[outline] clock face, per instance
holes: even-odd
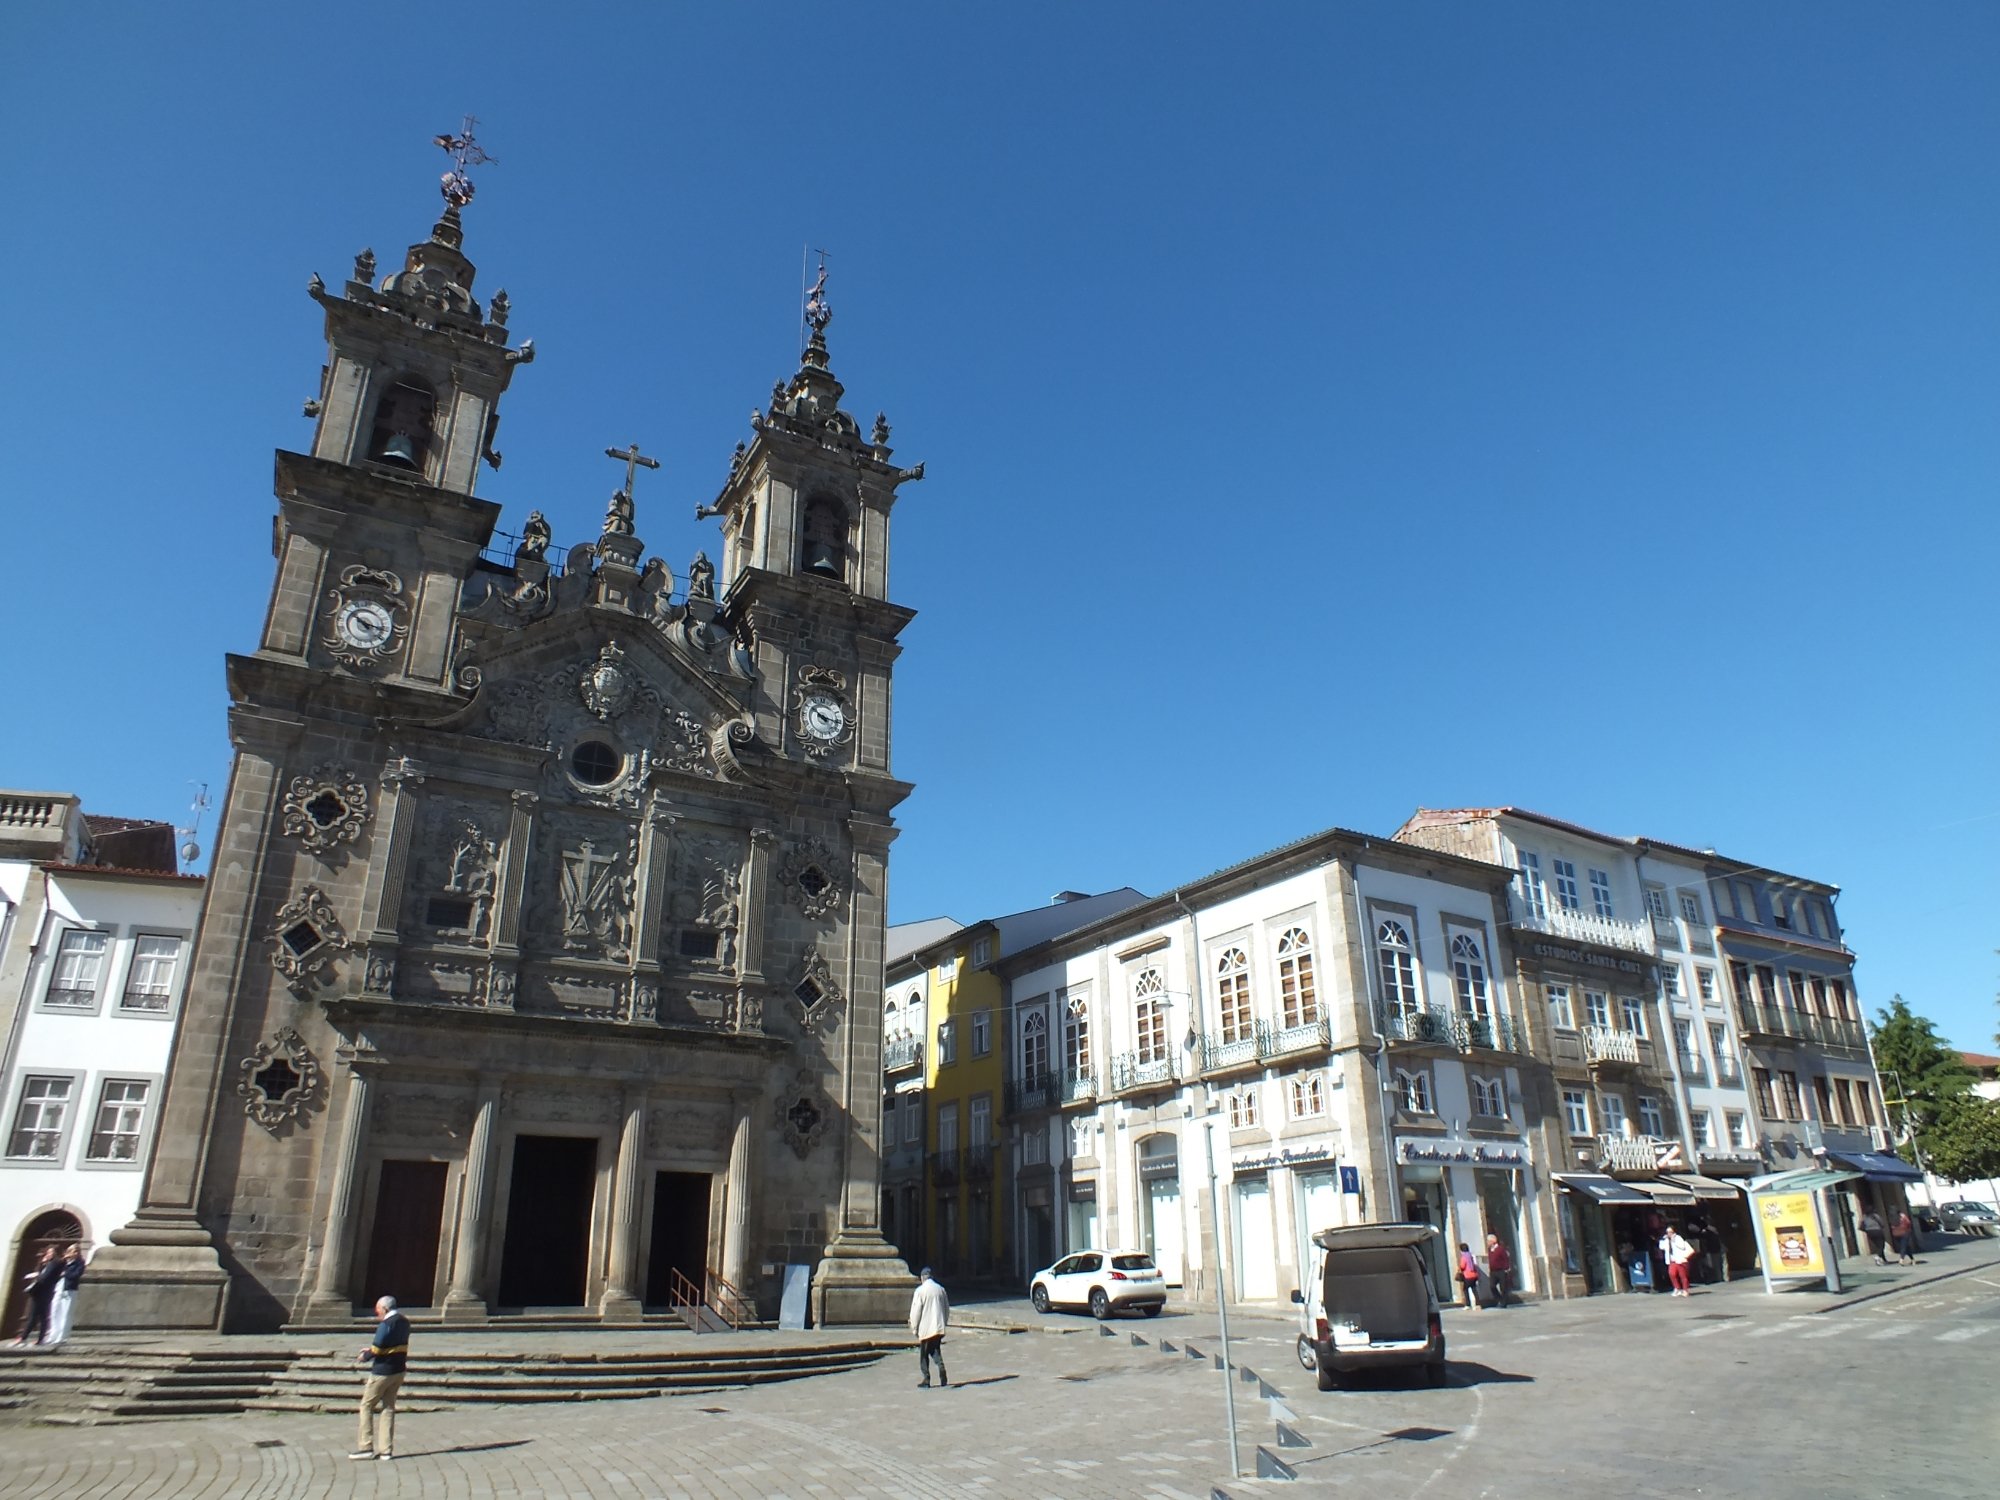
[[[342,606],[336,618],[336,627],[342,639],[357,650],[375,651],[381,649],[392,637],[394,626],[393,616],[385,605],[373,600],[354,600]]]
[[[831,743],[840,737],[846,726],[846,710],[840,701],[825,693],[815,692],[805,695],[801,701],[800,724],[804,733],[815,739]]]

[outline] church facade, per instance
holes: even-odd
[[[887,599],[888,526],[899,486],[922,474],[893,464],[885,421],[863,436],[829,367],[821,294],[800,369],[774,389],[705,515],[721,521],[720,564],[698,557],[680,582],[635,534],[633,446],[598,541],[553,557],[539,512],[507,561],[490,557],[501,507],[473,494],[509,383],[533,349],[509,345],[507,295],[479,303],[451,178],[443,218],[385,278],[365,251],[340,291],[312,282],[329,345],[310,452],[276,455],[275,585],[257,648],[227,662],[234,763],[182,1027],[141,1209],[93,1263],[88,1323],[104,1328],[263,1329],[343,1321],[384,1293],[455,1320],[526,1308],[578,1308],[613,1321],[696,1295],[775,1309],[785,1265],[812,1264],[814,1314],[827,1323],[901,1318],[912,1278],[877,1228],[885,866],[905,785],[890,774],[890,678],[908,612]]]

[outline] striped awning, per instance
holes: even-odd
[[[1670,1182],[1685,1188],[1698,1199],[1717,1200],[1735,1200],[1741,1198],[1741,1192],[1734,1184],[1694,1173],[1662,1173],[1662,1181]]]

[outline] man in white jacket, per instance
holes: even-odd
[[[937,1368],[937,1383],[941,1388],[949,1385],[942,1353],[942,1344],[949,1317],[948,1297],[940,1284],[933,1279],[931,1269],[926,1266],[920,1271],[919,1282],[914,1294],[909,1315],[909,1328],[917,1341],[922,1379],[918,1388],[930,1388],[930,1364],[935,1361]]]

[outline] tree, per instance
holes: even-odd
[[[1953,1182],[1968,1182],[2000,1177],[2000,1102],[1968,1094],[1946,1105],[1934,1126],[1924,1134],[1925,1149],[1936,1174]]]
[[[1877,1067],[1890,1102],[1898,1104],[1900,1122],[1926,1155],[1936,1156],[1932,1136],[1945,1114],[1969,1094],[1976,1077],[1957,1051],[1937,1035],[1933,1021],[1914,1014],[1899,994],[1870,1029]]]

